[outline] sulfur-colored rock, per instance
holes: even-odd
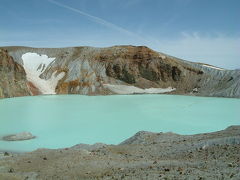
[[[40,75],[41,81],[56,83],[56,86],[51,87],[53,94],[75,94],[98,95],[103,95],[118,94],[119,91],[123,94],[135,93],[135,91],[129,92],[129,89],[134,89],[139,88],[137,92],[157,92],[155,88],[163,90],[158,92],[163,92],[173,94],[204,96],[233,97],[240,97],[240,70],[228,70],[204,64],[185,61],[165,54],[154,51],[144,46],[115,46],[106,48],[81,47],[61,48],[41,48],[19,47],[5,47],[16,63],[23,65],[23,57],[28,53],[35,53],[39,56],[55,59],[49,64],[39,64],[39,69],[43,69]],[[37,81],[32,82],[28,82],[30,94],[35,95],[43,93],[38,90],[39,85]],[[117,92],[113,89],[114,85],[118,88]],[[175,90],[167,92],[167,88]],[[130,86],[126,92],[126,86]],[[118,89],[123,86],[125,89]],[[50,86],[52,83],[46,83]]]

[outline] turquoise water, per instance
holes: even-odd
[[[38,137],[32,140],[13,142],[0,141],[0,150],[23,151],[30,151],[39,148],[58,148],[69,147],[79,143],[86,143],[90,144],[100,142],[111,144],[117,144],[141,130],[157,132],[166,132],[170,131],[182,134],[193,134],[221,130],[231,125],[240,125],[240,99],[216,98],[167,95],[126,95],[104,96],[59,95],[53,95],[49,96],[24,97],[5,99],[0,99],[0,136],[27,131]]]

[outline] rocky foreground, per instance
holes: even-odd
[[[53,150],[47,149],[40,149],[33,152],[21,154],[12,154],[7,152],[3,153],[0,159],[0,180],[24,180],[26,179],[53,180],[105,179],[175,179],[240,179],[240,126],[231,126],[224,130],[217,132],[193,135],[180,135],[172,133],[163,133],[139,132],[130,138],[118,145],[112,145],[98,144],[90,145],[80,144],[70,148]]]

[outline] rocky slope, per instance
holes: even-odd
[[[240,126],[232,126],[224,130],[211,133],[192,135],[180,135],[172,133],[163,133],[139,132],[130,138],[118,145],[108,145],[102,144],[88,145],[82,144],[69,148],[55,150],[45,149],[40,149],[30,153],[20,154],[13,154],[5,152],[0,159],[0,179],[9,180],[23,180],[27,179],[36,180],[57,180],[80,179],[88,180],[89,179],[116,179],[135,180],[147,179],[151,180],[160,179],[228,179],[240,180]]]
[[[40,48],[18,47],[5,47],[16,62],[22,65],[27,73],[27,79],[36,88],[30,93],[35,94],[78,94],[97,95],[120,94],[149,93],[166,93],[190,95],[230,97],[240,97],[240,70],[227,70],[203,64],[190,62],[179,59],[160,53],[154,51],[144,46],[113,46],[115,47],[103,48],[83,47],[61,48]],[[34,65],[28,62],[36,62],[36,58],[38,63]]]
[[[26,79],[26,74],[23,67],[14,61],[11,56],[9,56],[6,50],[0,49],[0,98],[14,97],[17,96],[26,96],[31,95],[27,80]]]

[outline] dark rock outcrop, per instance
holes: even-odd
[[[31,95],[30,90],[29,90],[26,78],[26,74],[23,67],[19,64],[15,62],[11,56],[10,57],[8,53],[6,50],[0,49],[0,98],[14,97],[19,96],[26,96]]]

